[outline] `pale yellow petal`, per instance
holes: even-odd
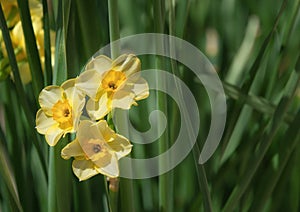
[[[84,151],[84,147],[89,140],[94,139],[100,139],[104,140],[100,131],[98,130],[97,123],[89,120],[82,120],[79,125],[79,127],[77,133],[77,138],[79,142],[83,149]]]
[[[97,125],[99,130],[100,130],[101,133],[106,142],[108,142],[113,141],[116,136],[116,134],[108,125],[106,121],[107,120],[100,120]]]
[[[112,65],[114,70],[124,72],[127,77],[141,70],[141,65],[140,61],[135,55],[131,54],[123,54],[113,61]]]
[[[68,159],[72,157],[79,158],[84,158],[85,156],[84,152],[81,147],[77,139],[75,139],[75,140],[71,142],[64,147],[61,152],[61,157],[64,159]]]
[[[111,154],[111,157],[109,161],[101,159],[95,162],[97,171],[106,176],[114,178],[119,176],[119,167],[117,157],[116,158],[115,154]]]
[[[42,5],[39,1],[35,0],[30,0],[29,3],[30,12],[31,16],[43,17],[41,16],[43,16]]]
[[[72,108],[73,126],[75,131],[77,130],[79,121],[85,104],[85,97],[82,92],[75,87],[75,79],[72,79],[65,81],[61,86],[64,90],[67,98]]]
[[[95,100],[98,89],[100,85],[102,79],[100,74],[94,70],[87,70],[82,73],[79,76],[76,80],[75,85],[78,88],[91,98]]]
[[[12,42],[20,47],[24,50],[25,50],[25,43],[23,33],[22,24],[20,20],[14,27],[12,31]]]
[[[105,72],[111,69],[112,60],[104,55],[99,55],[91,60],[86,66],[85,70],[91,70],[91,69],[95,70],[101,75]]]
[[[58,102],[57,101],[61,99],[63,94],[63,90],[61,87],[51,85],[53,86],[48,86],[44,88],[41,92],[39,96],[39,103],[44,112],[48,115],[52,115],[52,111],[51,110],[54,104]]]
[[[46,133],[50,128],[58,126],[57,122],[51,117],[47,116],[43,111],[42,109],[39,109],[36,115],[36,127],[37,131],[41,134],[46,134]]]
[[[112,108],[130,109],[131,105],[135,103],[134,97],[136,96],[132,93],[127,91],[121,90],[119,90],[114,94],[112,102]]]
[[[133,86],[132,90],[135,94],[135,100],[139,100],[147,98],[149,95],[149,87],[147,81],[142,78],[141,78],[133,84]]]
[[[18,63],[19,71],[22,83],[25,85],[29,83],[30,81],[31,83],[32,78],[28,62],[20,62],[22,63]]]
[[[109,105],[107,95],[108,94],[104,93],[105,94],[100,97],[99,101],[94,101],[91,99],[89,99],[86,105],[86,108],[87,112],[93,121],[94,120],[98,120],[102,118],[109,113],[111,109],[110,110]]]
[[[100,173],[94,168],[94,164],[91,161],[87,160],[74,160],[72,164],[72,168],[74,173],[78,178],[81,181],[86,180]]]
[[[70,79],[69,79],[62,83],[61,86],[65,91],[70,88],[73,88],[75,85],[76,78],[72,78]]]
[[[132,146],[129,141],[128,139],[121,135],[117,134],[116,135],[115,139],[111,142],[108,143],[108,144],[115,153],[117,157],[118,160],[123,157],[127,155],[131,152],[132,148]]]
[[[55,146],[59,140],[63,135],[65,132],[61,129],[58,127],[53,127],[49,128],[45,135],[45,138],[47,142],[50,146]]]

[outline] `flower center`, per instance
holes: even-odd
[[[67,99],[62,101],[60,99],[57,103],[56,102],[52,108],[53,118],[53,119],[59,123],[59,127],[64,130],[71,128],[72,128],[73,124],[72,113],[72,109]]]
[[[110,91],[114,92],[123,84],[126,79],[125,73],[118,71],[111,70],[107,72],[102,80],[102,88],[106,90],[106,91]]]
[[[96,153],[100,152],[101,150],[101,146],[99,144],[95,144],[93,147],[93,152]]]

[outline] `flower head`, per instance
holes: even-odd
[[[61,155],[64,159],[68,159],[72,157],[75,159],[72,164],[74,174],[78,177],[80,181],[85,180],[99,173],[113,178],[119,176],[119,171],[118,160],[123,157],[127,155],[131,152],[132,146],[128,140],[124,137],[120,135],[115,133],[112,129],[109,128],[106,121],[102,120],[98,122],[94,122],[89,120],[84,120],[80,122],[79,127],[77,133],[77,138],[66,146],[62,151]]]
[[[40,134],[44,134],[47,142],[50,146],[54,146],[62,136],[68,133],[75,132],[78,126],[79,121],[81,113],[85,103],[84,95],[80,92],[74,87],[75,79],[70,79],[62,84],[61,86],[48,86],[42,90],[39,96],[39,103],[41,107],[38,111],[36,115],[36,129]]]
[[[76,86],[90,97],[86,106],[88,114],[94,121],[102,118],[114,108],[128,109],[139,100],[146,98],[149,94],[149,88],[147,83],[140,75],[141,64],[139,59],[135,55],[129,54],[124,54],[113,61],[109,58],[103,55],[98,56],[90,61],[87,65],[84,72],[76,79]]]
[[[0,0],[4,7],[4,11],[7,22],[10,29],[10,34],[13,46],[14,47],[20,73],[21,79],[24,85],[31,82],[32,78],[29,65],[27,60],[27,56],[25,43],[25,39],[23,33],[22,25],[18,11],[18,6],[16,0]],[[34,33],[36,39],[36,43],[39,53],[40,59],[43,66],[45,61],[44,48],[44,32],[42,20],[42,5],[39,1],[35,0],[29,0],[29,4],[31,17]],[[50,33],[51,43],[51,56],[53,62],[54,56],[54,52],[55,48],[54,46],[55,34],[51,29]],[[1,50],[5,60],[7,58],[7,54],[4,41],[2,40],[0,35],[0,40]],[[12,74],[10,67],[6,69]],[[3,72],[3,70],[0,71]]]

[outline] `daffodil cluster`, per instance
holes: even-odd
[[[147,82],[141,77],[140,72],[141,66],[140,61],[134,54],[124,54],[113,60],[103,55],[98,56],[94,58],[86,65],[85,69],[77,78],[68,80],[60,86],[53,85],[45,87],[41,92],[39,96],[39,102],[41,107],[36,114],[36,128],[39,133],[45,135],[46,142],[51,146],[56,145],[60,138],[69,133],[76,133],[76,138],[62,149],[61,156],[65,159],[74,158],[72,165],[74,174],[81,180],[85,180],[99,173],[109,177],[114,178],[119,176],[119,171],[118,160],[131,152],[132,146],[127,138],[114,132],[109,126],[107,122],[107,116],[115,108],[129,109],[133,105],[137,105],[136,101],[147,98],[149,94],[149,90]],[[82,115],[84,112],[86,116]]]
[[[16,0],[0,0],[7,22],[8,27],[10,30],[10,34],[12,42],[14,48],[22,82],[25,84],[31,82],[32,78],[27,58],[25,43],[20,15],[18,11],[19,9]],[[33,28],[37,46],[41,62],[43,65],[45,60],[44,45],[44,31],[42,21],[43,13],[42,9],[42,5],[39,1],[35,0],[29,0],[29,5],[32,23]],[[0,32],[0,44],[1,48],[0,55],[0,80],[5,78],[10,75],[13,77],[11,69],[9,65],[8,58],[4,42]],[[50,32],[51,46],[51,56],[54,60],[54,54],[55,48],[54,44],[55,36],[55,32],[51,30]]]

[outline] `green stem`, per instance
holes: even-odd
[[[108,0],[108,5],[109,23],[109,28],[110,42],[112,42],[119,39],[120,37],[119,29],[119,25],[118,6],[118,1],[116,0]],[[111,58],[114,59],[119,55],[119,46],[114,44],[112,45],[111,43]]]
[[[51,55],[51,49],[50,30],[49,18],[48,9],[48,5],[47,0],[43,0],[43,15],[44,33],[44,52],[45,56],[44,73],[44,85],[50,85],[52,82],[52,74]]]
[[[48,193],[48,212],[55,212],[57,211],[56,196],[56,162],[55,151],[55,147],[50,147],[49,162],[49,174]]]
[[[116,0],[108,0],[108,4],[109,26],[109,30],[111,54],[111,59],[115,59],[119,56],[120,52],[120,47],[113,42],[114,41],[118,40],[120,37],[119,28],[118,1]],[[129,189],[123,190],[127,193],[121,192],[121,198],[123,203],[124,203],[121,208],[125,211],[134,211],[133,202],[133,191],[132,187],[133,187],[131,180],[128,180],[123,182],[122,186],[124,187],[122,188],[129,187]],[[107,188],[107,183],[105,178],[105,183],[107,196],[109,204],[110,211],[114,212],[119,210],[118,209],[118,191],[115,192],[111,191]],[[121,119],[120,124],[122,129],[125,129],[127,135],[123,135],[128,138],[129,133],[128,130],[126,116],[125,116]],[[108,118],[110,119],[112,118],[112,114],[109,114]]]
[[[163,174],[159,176],[159,211],[173,211],[173,173],[171,170],[170,172]],[[154,20],[155,32],[159,33],[163,33],[164,23],[164,2],[160,0],[154,0]],[[162,93],[157,89],[156,95],[157,105],[157,109],[161,111],[166,115],[168,114],[167,105],[167,98],[166,94]],[[170,135],[169,134],[169,130],[166,130],[162,136],[158,140],[159,150],[159,154],[163,153],[170,147],[171,143],[169,139]],[[167,83],[157,74],[156,79],[157,87],[164,87]],[[163,69],[164,62],[162,58],[156,57],[156,69]],[[159,160],[159,169],[165,167],[168,161]],[[156,48],[163,48],[164,44],[162,43],[156,42]],[[163,127],[158,121],[157,128],[161,129]]]

